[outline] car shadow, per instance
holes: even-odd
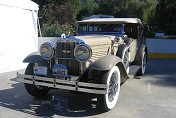
[[[149,59],[148,62],[146,72],[144,76],[153,76],[155,79],[150,80],[150,79],[143,80],[147,83],[151,83],[159,86],[168,87],[176,87],[176,67],[174,65],[176,64],[176,60],[174,59]]]
[[[103,111],[99,110],[97,107],[97,102],[95,96],[90,94],[79,93],[56,89],[52,89],[45,97],[41,98],[35,98],[29,95],[26,91],[24,87],[23,83],[15,83],[14,85],[13,83],[9,89],[0,90],[0,106],[3,107],[11,109],[25,113],[36,116],[45,117],[52,117],[55,115],[65,116],[70,117],[77,117],[92,116],[103,113]],[[54,95],[55,99],[56,98],[60,97],[62,99],[66,99],[67,105],[61,107],[66,107],[62,109],[57,109],[59,108],[59,104],[62,104],[62,100],[52,99]],[[11,81],[15,81],[14,77]],[[57,104],[58,106],[55,105]]]
[[[160,76],[162,75],[158,76],[155,76],[155,80],[148,80],[144,81],[147,83],[151,83],[159,86],[168,87],[176,87],[176,73],[174,77],[174,75],[166,75]]]
[[[176,74],[176,68],[175,63],[176,65],[176,59],[162,59],[154,58],[150,58],[149,60],[148,58],[147,68],[146,66],[146,71],[145,75],[171,75]]]

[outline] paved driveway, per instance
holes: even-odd
[[[129,79],[122,85],[118,104],[114,109],[108,112],[102,112],[96,109],[96,99],[91,100],[94,96],[91,95],[79,94],[79,96],[72,92],[66,91],[61,92],[61,90],[53,90],[45,97],[41,99],[37,99],[32,97],[26,92],[22,83],[15,82],[14,79],[16,72],[12,72],[0,74],[0,118],[7,118],[11,117],[15,118],[47,117],[80,117],[103,118],[176,118],[176,60],[160,59],[149,59],[148,64],[147,70],[145,75],[139,78],[135,79]],[[62,112],[58,109],[59,107],[53,105],[53,101],[57,103],[57,100],[51,100],[53,94],[56,98],[59,96],[64,98],[68,98],[68,106],[66,110]]]

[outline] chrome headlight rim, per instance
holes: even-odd
[[[51,59],[54,55],[54,48],[53,44],[52,44],[48,42],[44,43],[40,46],[40,55],[45,59]],[[51,51],[51,53],[49,57],[44,57],[41,52],[41,48],[42,49],[44,45],[49,46],[49,47]]]
[[[76,59],[77,60],[80,62],[87,62],[92,56],[92,51],[89,45],[85,44],[79,44],[75,47],[74,52],[74,56]],[[89,55],[87,56],[89,57],[84,60],[80,60],[76,55],[76,49],[80,47],[80,46],[84,46],[88,51]]]

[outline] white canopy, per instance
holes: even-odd
[[[19,8],[31,10],[39,10],[38,5],[30,0],[0,0],[0,5],[6,6]]]
[[[1,42],[0,51],[0,73],[18,70],[25,68],[27,64],[23,64],[23,60],[26,56],[35,51],[37,51],[38,34],[37,27],[37,15],[38,5],[33,2],[29,0],[0,0],[0,17],[1,15],[0,22],[0,44]]]

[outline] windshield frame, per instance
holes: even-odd
[[[119,34],[123,34],[124,32],[124,24],[110,24],[112,23],[108,24],[100,24],[90,23],[80,24],[78,23],[77,27],[77,31],[78,35],[82,35],[91,34],[116,34],[114,35]],[[98,25],[96,26],[100,25],[98,26],[103,25],[108,25],[106,26],[113,25],[123,25],[119,28],[121,28],[121,31],[117,32],[110,32],[106,31],[108,32],[94,31],[80,31],[80,25],[82,25],[86,26],[86,27],[88,30],[90,25],[91,27],[91,25],[94,26]]]

